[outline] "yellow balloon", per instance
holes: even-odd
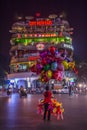
[[[68,68],[68,62],[67,61],[63,61],[62,64],[63,64],[65,69],[67,70]]]
[[[62,113],[64,112],[64,108],[61,109]]]
[[[53,111],[53,113],[56,113],[57,109],[58,108],[54,108]]]
[[[47,77],[50,78],[52,77],[52,72],[53,71],[49,70],[47,72]]]
[[[75,66],[75,61],[71,62],[69,62],[69,67],[74,68]]]

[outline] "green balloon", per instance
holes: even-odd
[[[50,65],[48,64],[44,66],[44,70],[46,71],[50,69]]]

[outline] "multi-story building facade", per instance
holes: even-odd
[[[33,16],[25,17],[23,20],[20,16],[17,22],[13,23],[13,24],[10,31],[11,35],[11,39],[10,40],[11,46],[10,53],[11,59],[9,67],[10,67],[10,73],[8,74],[8,78],[15,87],[18,86],[20,89],[20,85],[22,84],[26,87],[36,86],[36,81],[38,78],[40,76],[33,72],[31,72],[30,67],[37,63],[37,59],[39,59],[40,52],[44,51],[42,50],[47,50],[49,46],[54,46],[59,49],[60,48],[62,48],[66,50],[70,59],[73,59],[73,49],[72,40],[73,28],[71,28],[68,21],[59,16],[55,15],[49,15],[49,17],[47,18],[41,18],[35,17],[37,18],[31,17]]]

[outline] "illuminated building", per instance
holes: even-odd
[[[10,74],[8,74],[8,79],[12,80],[13,83],[14,81],[14,85],[20,87],[21,83],[22,84],[26,87],[28,87],[35,86],[36,82],[37,78],[38,80],[39,75],[34,74],[36,73],[31,72],[29,68],[34,65],[39,58],[39,55],[41,51],[45,50],[49,47],[51,46],[55,46],[57,48],[61,48],[66,49],[69,58],[73,58],[73,52],[72,39],[71,35],[73,34],[73,28],[71,28],[68,21],[63,19],[62,17],[55,15],[49,15],[49,17],[47,18],[43,18],[37,17],[35,18],[31,16],[28,17],[28,16],[23,19],[19,17],[17,22],[16,22],[13,24],[11,29],[10,31],[11,35],[12,33],[10,41],[11,45],[10,53],[11,57],[10,66]]]

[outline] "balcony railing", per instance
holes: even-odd
[[[28,60],[28,58],[15,58],[13,59],[12,59],[10,63],[13,64],[11,63],[23,62],[27,62]]]

